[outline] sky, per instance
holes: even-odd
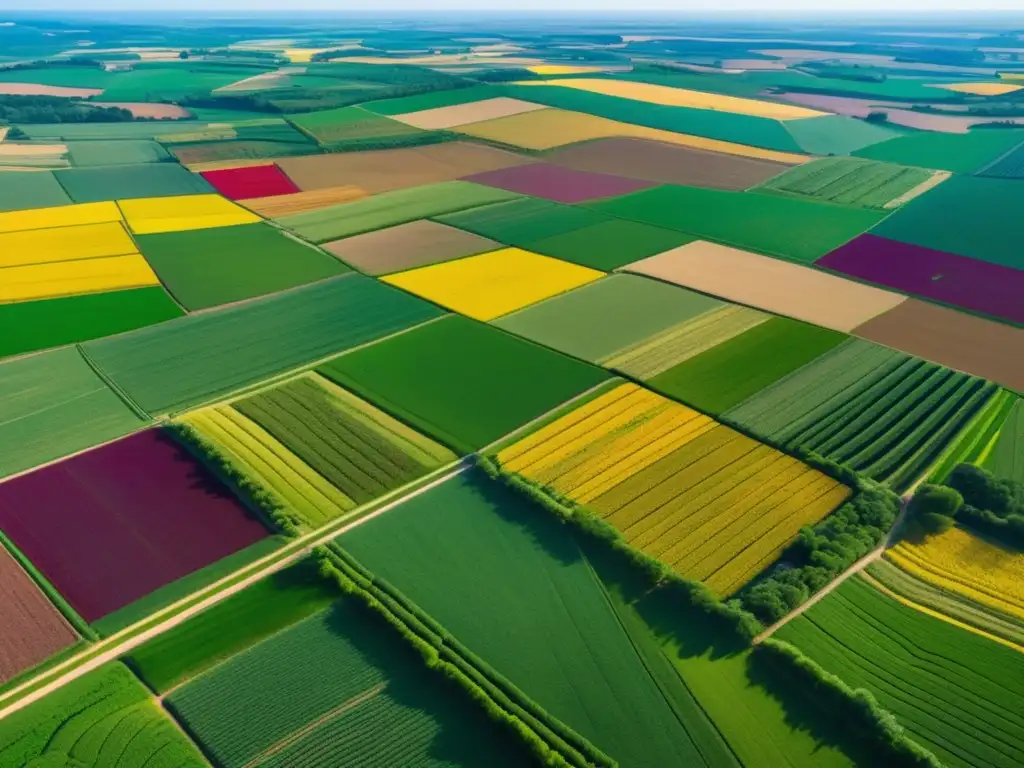
[[[371,3],[354,3],[341,0],[290,0],[285,6],[292,11],[343,12],[347,10],[366,13],[404,10],[422,12],[453,9],[534,11],[615,12],[649,11],[677,15],[707,15],[715,13],[753,12],[768,15],[792,13],[810,13],[818,15],[828,12],[891,14],[951,12],[974,13],[989,11],[1024,11],[1024,0],[715,0],[696,3],[685,0],[375,0]],[[282,12],[281,0],[147,0],[143,8],[152,11],[195,11]],[[105,10],[138,12],[142,6],[137,0],[0,0],[0,11],[74,10],[80,12]]]

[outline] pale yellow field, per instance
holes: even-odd
[[[830,113],[802,107],[710,93],[646,83],[598,79],[579,78],[575,79],[537,81],[519,81],[516,85],[557,86],[660,105],[685,107],[734,113],[781,120],[790,120],[824,116]]]
[[[601,278],[605,273],[516,248],[507,248],[479,255],[387,276],[383,280],[464,315],[480,320],[487,321]]]
[[[0,302],[14,302],[156,285],[160,283],[150,266],[140,254],[14,267],[0,268]]]
[[[1003,95],[1017,91],[1024,88],[1024,85],[1012,83],[988,82],[967,82],[960,83],[937,85],[935,87],[957,92],[983,96],[992,96]]]
[[[745,436],[693,410],[633,384],[622,384],[497,453],[500,464],[585,506],[620,531],[629,545],[664,563],[682,575],[703,581],[722,597],[732,594],[777,559],[802,526],[820,521],[848,497],[851,490],[797,460]]]
[[[404,114],[392,115],[391,119],[426,130],[451,128],[472,123],[485,121],[547,108],[545,106],[507,97],[498,97],[469,103],[423,110]]]
[[[120,201],[121,210],[132,232],[136,234],[148,234],[229,226],[259,222],[260,217],[215,194],[133,199]]]
[[[959,528],[954,528],[940,535],[930,537],[922,543],[901,542],[885,554],[888,559],[903,570],[934,585],[1014,616],[1024,618],[1024,554],[1011,551],[973,535]]]
[[[603,71],[600,67],[592,66],[550,65],[536,65],[526,67],[527,70],[536,74],[545,75],[559,75],[582,74],[597,73]]]
[[[808,156],[763,149],[740,144],[639,126],[577,112],[549,108],[512,116],[466,125],[455,130],[461,133],[527,149],[544,150],[601,138],[630,137],[646,139],[711,151],[775,161],[790,164],[800,164],[809,160]]]
[[[999,73],[999,77],[1004,80],[1017,81],[1024,81],[1024,73]]]
[[[0,233],[14,232],[27,230],[122,221],[121,214],[115,202],[98,202],[56,207],[33,209],[0,213]]]
[[[0,234],[0,268],[131,254],[137,253],[137,249],[121,223],[114,222],[22,231]]]
[[[326,51],[326,48],[292,48],[284,50],[284,54],[292,63],[306,63],[310,62],[313,55]]]

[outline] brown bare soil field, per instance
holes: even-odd
[[[883,111],[887,113],[891,123],[919,129],[955,133],[967,133],[970,127],[982,123],[991,122],[996,118],[980,116],[972,117],[924,113],[904,109],[902,103],[813,94],[793,93],[786,93],[784,97],[786,102],[819,109],[832,111],[838,114],[856,117],[866,117],[870,112]],[[1013,123],[1024,124],[1024,119],[1011,119]]]
[[[0,84],[0,95],[49,96],[75,98],[86,98],[101,94],[104,89],[98,89],[44,85],[32,83],[5,82]]]
[[[904,296],[834,276],[821,271],[748,252],[702,241],[696,241],[629,265],[627,271],[660,279],[737,303],[798,319],[846,333],[905,301]]]
[[[191,117],[191,113],[186,108],[173,104],[148,103],[140,102],[92,102],[95,106],[104,107],[117,107],[129,110],[136,117],[146,117],[160,119],[178,119]]]
[[[355,186],[345,185],[289,194],[247,199],[241,202],[242,205],[265,218],[274,218],[321,209],[333,205],[359,199],[368,195],[367,191]]]
[[[914,299],[909,299],[901,305],[855,328],[854,335],[963,371],[989,379],[1017,391],[1024,391],[1024,330]]]
[[[372,194],[438,182],[455,180],[467,175],[535,162],[532,158],[523,157],[504,150],[462,142],[448,142],[439,144],[410,148],[307,156],[279,159],[276,164],[304,191],[343,185],[357,186]]]
[[[78,641],[78,637],[62,616],[9,553],[0,545],[0,685]]]
[[[391,116],[391,118],[415,127],[428,130],[443,129],[547,108],[545,106],[507,97],[498,97],[469,103],[424,110]]]
[[[660,183],[707,187],[729,190],[742,190],[757,186],[788,169],[789,165],[760,159],[720,153],[636,138],[609,138],[570,146],[550,152],[543,158],[549,162],[577,170],[616,175]]]
[[[382,275],[460,258],[503,248],[501,244],[483,237],[442,224],[426,220],[420,220],[328,243],[322,247],[345,262],[371,275]]]

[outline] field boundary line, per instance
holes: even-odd
[[[316,530],[287,544],[279,550],[121,631],[89,647],[82,653],[49,670],[40,677],[45,681],[61,670],[72,669],[43,684],[4,707],[2,703],[39,684],[39,678],[29,680],[0,696],[0,720],[108,662],[125,655],[148,640],[172,629],[195,615],[199,614],[265,577],[281,570],[309,554],[312,550],[453,478],[468,470],[471,464],[467,457],[430,473],[439,477],[412,490],[403,487],[382,498],[356,509],[330,526]],[[402,492],[407,492],[364,515],[365,510]],[[416,483],[421,483],[427,478],[420,478]]]
[[[955,619],[937,610],[929,608],[913,601],[891,590],[868,573],[864,572],[859,575],[875,589],[901,604],[914,610],[942,621],[1007,647],[1019,653],[1024,654],[1024,647],[1006,639],[993,634],[967,623]]]
[[[82,344],[75,344],[76,348],[80,356],[93,373],[97,376],[106,387],[115,393],[136,416],[145,421],[154,421],[155,417],[143,409],[95,363]]]

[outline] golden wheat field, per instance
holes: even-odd
[[[136,234],[150,234],[229,226],[260,222],[260,217],[216,194],[203,194],[184,196],[131,199],[121,201],[120,206],[131,231]]]
[[[135,244],[119,222],[112,222],[22,231],[0,234],[0,268],[130,254],[137,253]]]
[[[701,580],[721,596],[731,595],[777,558],[803,525],[819,522],[850,495],[850,490],[825,475],[776,450],[752,440],[702,414],[634,384],[622,384],[498,453],[502,465],[583,505],[619,530],[629,544],[669,565],[681,575]]]
[[[98,202],[45,208],[38,208],[0,213],[0,233],[16,232],[36,229],[116,222],[121,220],[121,213],[115,202]]]
[[[138,254],[11,267],[0,269],[0,302],[14,302],[156,285],[160,282],[146,260]]]
[[[962,595],[977,602],[1024,619],[1024,554],[1011,551],[958,528],[954,528],[939,535],[930,537],[922,542],[903,541],[886,553],[888,559],[903,570],[934,585]]]

